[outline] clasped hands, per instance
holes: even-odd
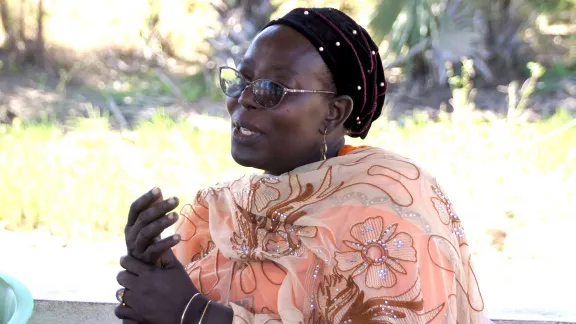
[[[183,266],[172,252],[172,248],[180,242],[181,237],[176,234],[160,240],[160,236],[163,231],[177,222],[178,214],[171,211],[178,206],[178,198],[163,200],[162,193],[158,188],[154,188],[133,202],[130,208],[127,223],[125,229],[125,236],[128,253],[120,259],[120,264],[125,270],[120,272],[117,277],[118,283],[125,288],[121,296],[122,303],[115,308],[115,315],[126,323],[155,324],[177,324],[183,322],[183,313],[191,299],[198,291],[194,286]],[[207,300],[202,295],[202,299],[194,298],[195,302],[206,304]]]

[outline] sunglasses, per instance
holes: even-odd
[[[335,92],[319,90],[308,90],[290,89],[274,81],[266,79],[260,79],[252,81],[248,81],[241,73],[234,69],[229,67],[219,67],[219,78],[221,88],[225,95],[229,97],[236,98],[240,96],[244,90],[248,87],[252,88],[253,97],[256,103],[262,107],[268,109],[274,108],[279,105],[286,94],[293,93],[311,93],[332,94],[336,94]]]

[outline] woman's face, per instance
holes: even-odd
[[[254,101],[252,88],[248,86],[239,98],[227,98],[227,109],[232,119],[232,158],[241,165],[265,170],[272,174],[281,174],[303,165],[320,160],[325,123],[335,96],[329,94],[287,93],[278,106],[270,109],[263,108]],[[327,83],[322,76],[326,74],[328,70],[321,57],[311,43],[303,36],[291,28],[283,26],[273,26],[266,29],[257,36],[247,51],[237,69],[249,80],[270,79],[292,89],[317,90],[335,90],[326,88]],[[246,136],[239,130],[241,126],[254,133]]]

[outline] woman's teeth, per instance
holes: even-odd
[[[256,133],[249,130],[243,127],[240,127],[240,131],[242,135],[248,136],[255,135]]]

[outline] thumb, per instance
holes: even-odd
[[[145,250],[146,259],[159,266],[165,267],[180,263],[179,262],[172,250],[173,247],[180,243],[181,239],[180,234],[176,234],[156,242],[147,248],[146,252]]]
[[[182,265],[175,255],[172,249],[170,249],[164,253],[160,258],[160,265],[163,267],[167,267],[182,266]]]

